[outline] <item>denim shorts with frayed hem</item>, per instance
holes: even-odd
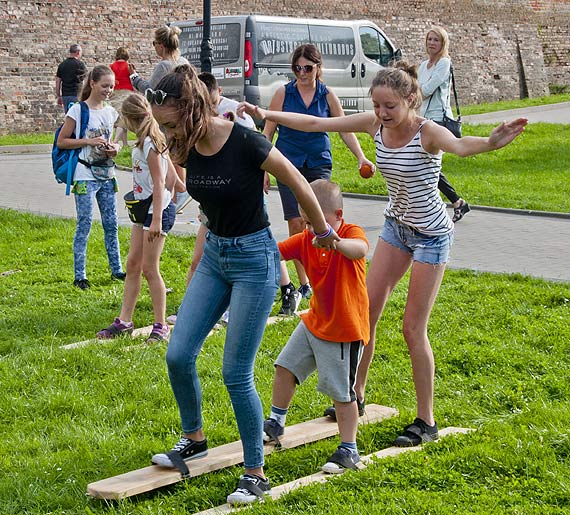
[[[434,265],[441,265],[448,262],[453,241],[454,232],[452,231],[446,234],[433,236],[424,234],[414,229],[409,226],[396,221],[394,218],[386,217],[383,229],[380,238],[387,243],[395,247],[412,255],[413,260],[423,263]]]

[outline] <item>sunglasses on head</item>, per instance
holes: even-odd
[[[149,88],[145,90],[145,98],[150,104],[154,103],[157,105],[162,105],[168,95],[169,96],[174,97],[174,95],[167,93],[162,90],[153,90]]]
[[[296,73],[301,73],[299,72],[304,71],[306,73],[311,73],[315,67],[319,65],[295,65],[294,64],[293,69]]]

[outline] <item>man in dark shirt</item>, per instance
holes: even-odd
[[[66,114],[70,104],[78,100],[79,86],[87,73],[87,69],[85,65],[80,59],[82,54],[82,50],[81,46],[77,44],[72,44],[69,50],[69,57],[58,66],[56,77],[56,93],[58,105],[62,105]]]

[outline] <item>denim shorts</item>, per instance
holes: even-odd
[[[290,188],[284,184],[278,181],[277,184],[280,196],[285,220],[297,218],[301,217],[298,207],[298,202]],[[318,179],[323,179],[330,180],[332,175],[332,168],[328,166],[322,166],[313,168],[303,167],[298,168],[299,171],[306,179],[310,183]]]
[[[412,255],[413,260],[423,263],[434,265],[441,265],[448,262],[454,235],[453,231],[443,235],[432,236],[424,234],[406,225],[396,221],[394,218],[386,217],[383,229],[380,238],[387,243],[395,247]]]
[[[162,215],[162,227],[161,234],[166,236],[173,226],[175,221],[176,213],[176,205],[171,201],[169,205],[163,210]],[[149,213],[146,218],[144,224],[137,224],[143,226],[143,229],[148,230],[152,222],[153,213]]]

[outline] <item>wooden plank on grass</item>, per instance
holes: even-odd
[[[87,494],[96,498],[117,500],[146,492],[175,483],[182,480],[180,472],[176,469],[165,468],[154,465],[89,484],[87,488]],[[284,435],[281,439],[282,448],[286,449],[295,447],[333,436],[338,435],[338,425],[328,417],[322,417],[313,420],[286,427]],[[210,449],[206,457],[186,462],[192,477],[242,463],[243,455],[241,442],[238,441]],[[361,424],[375,423],[398,415],[398,411],[393,408],[373,404],[366,406],[365,415],[359,419]],[[275,448],[273,444],[265,444],[264,449],[265,455],[273,452]]]
[[[313,484],[323,483],[336,476],[321,471],[320,472],[294,480],[288,483],[271,488],[271,499],[276,500],[288,493],[299,488]],[[392,447],[361,457],[361,461],[365,465],[369,464],[375,460],[388,457],[393,457],[403,453],[422,450],[422,445],[414,447]],[[219,515],[243,510],[244,506],[240,507],[234,507],[227,504],[208,509],[194,514],[195,515]],[[465,434],[475,430],[455,427],[448,427],[439,431],[440,438],[455,434]]]
[[[62,349],[67,350],[81,348],[96,343],[102,344],[111,342],[115,339],[104,339],[92,338],[87,340],[72,343],[61,346]],[[153,327],[152,325],[135,329],[130,335],[132,338],[136,338],[145,336],[149,336]],[[266,325],[271,325],[278,322],[290,319],[293,317],[272,316],[268,318]],[[216,324],[217,327],[211,330],[207,337],[213,336],[222,325]],[[298,315],[308,312],[308,309],[295,313]]]

